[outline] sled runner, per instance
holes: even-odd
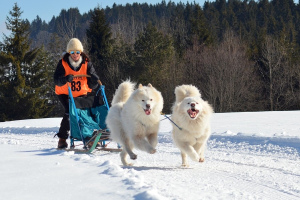
[[[72,151],[84,153],[90,153],[95,150],[115,151],[119,152],[122,150],[118,144],[116,148],[108,148],[107,146],[110,141],[109,137],[110,133],[106,126],[105,121],[109,108],[109,107],[105,93],[105,87],[100,80],[98,82],[100,86],[98,90],[95,95],[91,96],[87,95],[88,96],[73,97],[71,88],[68,82],[69,104],[70,132],[70,149],[65,149],[68,151]],[[84,144],[82,149],[75,149],[75,142],[80,141]],[[78,77],[90,77],[87,75],[75,75]]]

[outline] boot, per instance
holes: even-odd
[[[67,148],[68,146],[67,141],[66,143],[66,139],[59,138],[58,144],[58,148]]]

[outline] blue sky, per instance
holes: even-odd
[[[135,2],[139,3],[143,3],[147,2],[149,4],[154,4],[161,3],[161,0],[75,0],[71,1],[65,0],[45,0],[47,1],[41,0],[0,0],[1,9],[0,16],[0,40],[2,40],[3,33],[8,35],[5,23],[7,15],[10,17],[9,13],[12,9],[16,2],[23,12],[21,16],[22,19],[28,19],[31,23],[35,19],[37,15],[43,20],[47,22],[51,20],[53,16],[58,16],[61,10],[64,9],[74,8],[77,7],[81,14],[85,13],[92,9],[93,9],[99,5],[102,8],[111,7],[115,3],[118,5],[126,5],[126,3],[131,4]],[[192,0],[173,0],[171,1],[176,3],[181,2],[185,3],[190,2],[195,2]],[[202,6],[205,0],[197,0],[194,1],[199,4]],[[168,0],[165,2],[169,2]]]

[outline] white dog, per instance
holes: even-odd
[[[172,108],[172,119],[175,124],[173,124],[173,129],[172,131],[173,139],[177,147],[181,150],[182,162],[182,166],[188,167],[187,155],[193,160],[199,162],[204,162],[204,153],[206,146],[207,140],[209,139],[211,132],[210,123],[210,119],[213,112],[213,108],[205,101],[201,97],[199,90],[195,86],[189,85],[182,85],[175,88],[175,95],[176,99],[174,104]]]
[[[161,113],[163,106],[163,99],[161,93],[158,91],[150,84],[147,86],[138,85],[138,89],[134,90],[135,84],[129,81],[126,81],[121,83],[115,93],[112,101],[112,105],[108,113],[106,120],[107,126],[111,132],[111,139],[121,144],[123,148],[120,154],[123,165],[127,166],[132,164],[127,162],[126,158],[128,154],[132,160],[137,159],[137,155],[133,153],[133,147],[152,154],[156,152],[155,148],[158,142],[157,137]]]

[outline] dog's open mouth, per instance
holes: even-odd
[[[151,113],[151,109],[144,109],[146,115],[150,115]]]
[[[190,109],[186,112],[189,114],[190,118],[194,118],[192,119],[196,118],[199,112],[200,111],[193,108],[191,109]]]

